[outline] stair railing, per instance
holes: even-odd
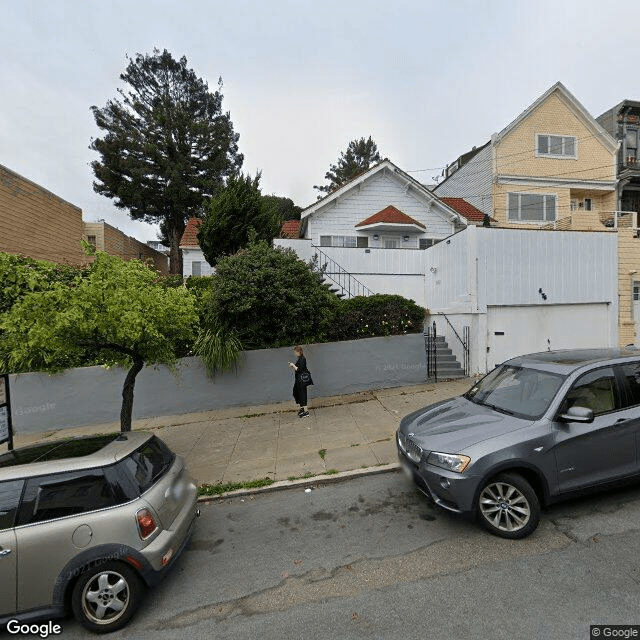
[[[431,326],[427,325],[424,333],[427,364],[427,378],[433,378],[437,384],[437,350],[436,339],[437,335],[435,322],[434,320]]]
[[[455,328],[450,321],[446,314],[442,313],[437,314],[442,315],[463,347],[463,369],[466,376],[468,376],[470,367],[469,365],[470,327],[466,325],[463,328],[463,338],[461,338]]]
[[[356,278],[318,247],[315,245],[312,246],[319,258],[321,265],[320,269],[321,273],[337,285],[345,294],[348,299],[357,296],[369,296],[374,295],[374,292]]]

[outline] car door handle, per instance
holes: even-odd
[[[8,556],[12,551],[12,549],[2,549],[4,550],[0,550],[0,558]]]
[[[626,418],[620,418],[616,420],[616,424],[620,424],[628,421],[627,420]]]

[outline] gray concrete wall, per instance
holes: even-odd
[[[290,348],[248,351],[243,353],[242,362],[237,370],[207,378],[200,358],[186,358],[180,361],[176,376],[165,367],[147,367],[137,376],[133,414],[134,418],[161,416],[238,406],[275,403],[292,400],[293,373],[286,364],[295,358]],[[12,414],[15,433],[37,433],[58,428],[97,424],[119,420],[122,386],[126,372],[118,368],[91,367],[71,370],[52,376],[40,373],[14,374],[10,376]],[[310,345],[305,347],[305,353],[315,385],[309,388],[309,399],[373,389],[423,383],[426,378],[424,339],[421,333],[407,335]]]

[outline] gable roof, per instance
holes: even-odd
[[[617,142],[595,119],[566,87],[561,82],[557,82],[544,93],[519,115],[499,133],[492,136],[492,144],[497,144],[512,131],[526,118],[553,94],[557,94],[573,112],[578,117],[579,117],[594,136],[599,138],[603,144],[613,152],[618,148]]]
[[[281,237],[285,238],[298,239],[300,236],[300,220],[287,220],[282,223],[281,230]]]
[[[200,248],[197,238],[197,234],[201,224],[201,219],[195,218],[190,218],[187,223],[185,230],[179,244],[179,247],[192,248]]]
[[[308,217],[331,202],[337,200],[375,175],[382,172],[387,172],[389,176],[394,176],[408,188],[412,189],[421,196],[430,202],[434,202],[440,204],[441,214],[448,216],[451,221],[466,225],[466,219],[448,205],[416,179],[409,175],[388,159],[385,159],[375,165],[346,183],[339,188],[310,205],[301,212],[301,222],[304,228]]]
[[[465,199],[456,197],[441,197],[442,200],[469,220],[473,222],[482,222],[484,219],[484,213],[468,202]]]
[[[360,222],[355,225],[357,227],[362,227],[382,223],[416,225],[424,229],[427,229],[425,225],[407,215],[390,204],[389,206]]]

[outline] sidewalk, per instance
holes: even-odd
[[[186,461],[190,473],[199,485],[247,481],[266,478],[281,480],[338,471],[349,471],[397,462],[394,434],[402,417],[420,407],[461,394],[470,388],[472,381],[468,379],[379,390],[348,395],[310,399],[310,417],[298,419],[294,402],[271,405],[252,406],[134,420],[133,430],[152,430]],[[119,430],[119,422],[60,430],[36,436],[16,436],[13,443],[16,447],[42,440]]]

